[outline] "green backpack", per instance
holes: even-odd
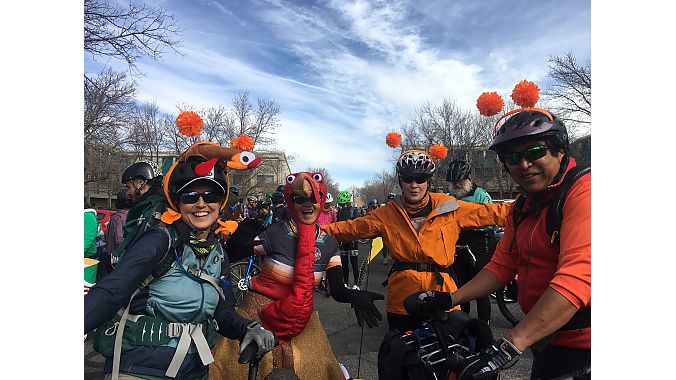
[[[167,200],[162,196],[156,195],[152,195],[132,207],[127,214],[127,218],[123,227],[123,239],[115,250],[111,254],[111,265],[114,267],[124,253],[145,231],[159,223],[162,215],[168,206]]]

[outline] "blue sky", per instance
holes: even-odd
[[[280,126],[276,132],[277,146],[293,156],[292,171],[305,170],[309,165],[326,167],[343,188],[360,185],[376,173],[393,165],[393,150],[384,144],[385,133],[399,128],[413,110],[428,101],[436,104],[446,97],[469,109],[474,109],[477,96],[486,89],[507,95],[518,80],[529,79],[544,87],[548,55],[565,55],[570,50],[581,62],[591,56],[590,1],[368,1],[364,0],[302,1],[253,0],[249,1],[170,0],[149,2],[175,14],[184,30],[182,47],[183,57],[168,51],[162,61],[142,60],[138,66],[146,75],[137,79],[139,101],[155,101],[163,111],[174,114],[178,103],[187,103],[200,108],[221,105],[229,106],[235,90],[247,89],[253,97],[273,98],[280,106]],[[105,65],[120,69],[125,67],[122,63],[100,59],[94,61],[85,53],[85,72],[96,73]]]

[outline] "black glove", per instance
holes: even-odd
[[[239,223],[237,228],[228,239],[224,245],[230,261],[236,261],[242,258],[247,257],[252,255],[254,246],[262,244],[262,241],[254,241],[255,238],[265,230],[265,228],[260,220],[249,218],[247,218],[240,222]]]
[[[378,325],[378,320],[382,321],[382,315],[373,303],[376,300],[384,300],[384,295],[368,291],[356,290],[350,290],[350,302],[355,312],[359,326],[363,328],[364,320],[370,329],[371,328]]]
[[[247,326],[247,331],[240,345],[240,355],[247,346],[253,342],[258,346],[257,356],[260,357],[274,348],[275,344],[275,337],[273,333],[263,328],[258,321],[252,321]]]
[[[522,353],[510,342],[504,338],[500,338],[491,346],[481,351],[470,360],[459,373],[458,379],[484,379],[489,377],[513,366],[519,359]]]
[[[422,291],[411,294],[404,301],[404,306],[407,312],[413,317],[423,319],[430,319],[436,317],[445,320],[446,316],[445,312],[453,306],[451,293],[429,290],[431,291]]]

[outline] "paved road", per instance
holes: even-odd
[[[380,343],[387,330],[385,321],[375,328],[371,329],[366,327],[362,330],[358,325],[354,313],[349,304],[339,304],[331,298],[326,297],[321,293],[315,293],[315,305],[332,347],[339,361],[344,364],[353,378],[373,380],[377,378],[377,354]],[[84,352],[85,364],[85,380],[103,380],[102,370],[104,359],[92,350],[92,343],[89,337],[85,342]],[[382,259],[379,255],[371,265],[367,284],[361,288],[385,294],[385,289],[381,285],[387,274],[389,267],[381,264]],[[529,349],[515,366],[502,373],[502,379],[508,380],[529,379],[532,356]],[[501,315],[496,304],[492,300],[492,326],[495,338],[504,335],[510,325]],[[360,262],[370,248],[370,244],[360,244]],[[385,301],[376,301],[381,313],[385,316]],[[473,303],[472,315],[475,316],[475,308]]]

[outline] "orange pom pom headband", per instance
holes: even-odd
[[[506,117],[515,113],[530,110],[538,111],[547,115],[549,119],[553,121],[553,117],[548,111],[538,108],[533,108],[539,99],[539,87],[533,82],[526,80],[522,80],[515,85],[511,95],[513,101],[521,108],[510,111],[501,116],[496,122],[494,126],[493,133],[495,135],[499,122]],[[495,92],[483,92],[477,100],[477,107],[481,115],[488,116],[492,116],[500,112],[504,104],[502,98]]]
[[[391,147],[394,148],[399,147],[401,143],[402,139],[401,135],[395,132],[391,132],[386,135],[386,144]]]
[[[446,147],[442,144],[433,144],[430,148],[428,153],[433,160],[443,160],[447,155],[448,151]],[[386,135],[386,144],[393,148],[401,147],[402,137],[400,134],[396,132],[391,132]]]
[[[204,126],[204,122],[200,116],[196,113],[191,111],[183,111],[177,116],[176,120],[176,124],[179,130],[179,132],[185,136],[190,137],[198,136],[201,132]]]

